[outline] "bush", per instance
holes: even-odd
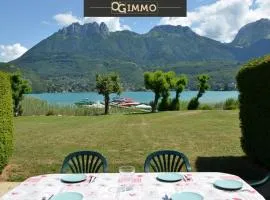
[[[6,74],[2,72],[0,72],[0,173],[8,163],[8,158],[11,156],[13,148],[12,143],[13,145],[13,116],[12,97],[10,79],[9,75]]]
[[[55,115],[54,111],[53,110],[49,110],[46,114],[46,116],[51,116]]]
[[[191,99],[189,103],[187,108],[189,109],[187,110],[194,110],[198,109],[199,105],[199,102],[197,97],[195,97]]]
[[[180,100],[175,98],[174,98],[171,103],[170,108],[171,109],[169,110],[176,111],[180,110]]]
[[[202,110],[213,110],[213,107],[207,104],[204,104],[200,106],[199,109]]]
[[[166,111],[170,110],[171,100],[167,98],[162,98],[161,102],[158,104],[158,110],[161,111]]]
[[[239,105],[239,101],[238,100],[233,98],[230,98],[226,100],[223,106],[223,110],[233,110],[238,109]]]
[[[265,56],[265,57],[251,61],[245,65],[241,68],[237,75],[237,83],[240,94],[239,95],[240,117],[241,125],[240,123],[242,134],[241,141],[242,147],[245,152],[248,156],[254,160],[259,162],[269,168],[270,166],[270,144],[269,146],[270,138],[270,56]]]

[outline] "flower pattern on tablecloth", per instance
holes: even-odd
[[[45,196],[50,196],[57,193],[70,191],[82,193],[84,197],[84,200],[114,200],[146,200],[161,200],[166,195],[170,196],[176,192],[184,192],[188,191],[192,192],[196,192],[204,196],[204,200],[264,200],[264,198],[255,190],[241,179],[240,177],[228,174],[218,173],[182,173],[188,176],[188,180],[184,181],[184,180],[172,183],[161,182],[156,179],[157,175],[156,173],[137,173],[133,176],[132,183],[132,189],[125,190],[119,189],[122,183],[118,173],[103,173],[101,174],[88,174],[86,180],[80,183],[68,184],[61,182],[62,174],[54,174],[37,176],[29,178],[23,182],[18,186],[4,195],[1,199],[6,200],[40,200]],[[213,185],[214,182],[220,179],[239,180],[243,182],[243,191],[226,191],[217,189]],[[97,176],[95,182],[89,183],[89,176]]]

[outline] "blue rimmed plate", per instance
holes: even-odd
[[[219,189],[230,190],[238,190],[242,188],[243,187],[243,183],[241,181],[233,180],[218,180],[214,182],[214,186]]]
[[[183,179],[183,176],[181,174],[177,173],[160,173],[159,175],[158,173],[157,180],[167,182],[174,182],[179,181]]]
[[[83,199],[83,195],[81,193],[73,192],[62,192],[64,193],[60,193],[52,197],[51,200],[81,200]]]
[[[171,196],[171,199],[174,200],[203,200],[203,196],[200,195],[200,194],[192,192],[183,192],[179,193],[176,193]]]
[[[69,175],[65,175],[61,177],[61,181],[67,183],[76,183],[81,182],[85,180],[86,180],[87,176],[84,174],[67,174]]]

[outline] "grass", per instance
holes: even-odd
[[[75,105],[66,105],[54,104],[50,104],[46,101],[36,98],[27,96],[23,99],[22,104],[23,112],[23,116],[30,116],[53,115],[76,116],[87,116],[100,115],[104,113],[104,109],[99,108],[95,108],[79,107]],[[234,110],[238,108],[238,102],[233,99],[229,99],[225,102],[213,103],[206,104],[204,103],[200,104],[199,109],[202,110]],[[127,113],[142,112],[141,110],[134,108],[127,108],[115,106],[110,106],[110,113]],[[180,110],[187,110],[188,101],[180,101]]]
[[[53,104],[49,104],[47,101],[36,98],[30,97],[25,97],[22,102],[23,114],[23,116],[27,116],[54,115],[76,116],[87,116],[100,115],[104,113],[104,108],[96,108],[82,107],[84,106],[79,107],[75,105],[67,105]],[[137,112],[141,110],[139,110],[135,108],[126,108],[114,106],[115,107],[111,106],[110,109],[110,113],[128,113]]]
[[[150,152],[161,149],[173,149],[184,152],[189,158],[194,170],[200,170],[198,159],[203,157],[208,158],[233,156],[238,157],[244,156],[240,144],[240,133],[238,115],[238,111],[224,111],[214,110],[212,111],[191,111],[169,112],[150,114],[117,114],[105,116],[92,116],[88,117],[84,116],[36,116],[20,117],[15,119],[15,147],[13,156],[10,161],[9,165],[3,173],[3,177],[11,181],[19,181],[34,175],[59,172],[63,159],[68,153],[79,150],[85,150],[89,149],[99,151],[107,157],[109,164],[109,172],[117,172],[118,166],[129,164],[134,165],[137,171],[142,171],[145,158]]]

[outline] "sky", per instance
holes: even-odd
[[[48,37],[58,30],[75,22],[79,22],[81,24],[95,22],[100,23],[105,22],[111,31],[129,30],[139,33],[145,33],[155,26],[164,24],[188,26],[198,34],[204,36],[223,42],[231,42],[241,27],[248,23],[256,21],[262,18],[270,18],[270,0],[188,0],[188,12],[187,17],[112,17],[95,18],[93,17],[83,18],[83,0],[0,0],[0,62],[7,62],[17,58],[39,42]]]

